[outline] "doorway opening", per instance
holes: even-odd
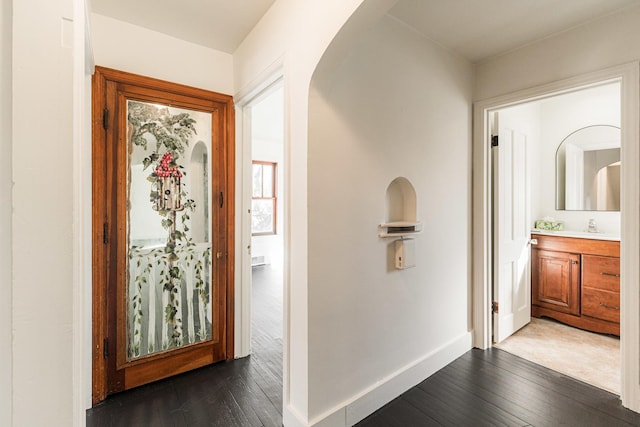
[[[240,137],[238,143],[237,181],[241,189],[237,203],[241,206],[237,220],[242,225],[238,236],[240,245],[243,249],[238,259],[237,269],[240,273],[236,285],[237,300],[236,311],[236,337],[235,358],[249,357],[250,366],[270,384],[270,389],[276,399],[271,401],[278,407],[283,399],[284,369],[284,355],[286,350],[284,305],[286,296],[287,224],[286,178],[287,170],[285,140],[284,81],[280,68],[274,70],[263,82],[239,98],[236,104],[241,120]]]
[[[282,380],[283,303],[284,227],[284,174],[286,165],[284,159],[284,93],[282,84],[277,84],[264,92],[250,105],[251,183],[250,219],[251,237],[250,247],[251,265],[251,334],[250,350],[253,359],[270,367],[271,373]]]
[[[615,81],[495,110],[491,117],[493,125],[492,135],[499,136],[492,150],[494,216],[493,225],[494,288],[492,300],[498,302],[493,319],[493,344],[499,348],[614,393],[620,395],[620,249],[621,225],[620,202],[620,133],[621,113],[620,82]]]
[[[640,365],[638,357],[640,353],[640,311],[639,296],[640,272],[634,262],[640,252],[640,242],[635,238],[640,232],[640,168],[637,143],[640,131],[640,69],[637,63],[630,63],[550,83],[474,103],[473,220],[473,310],[474,347],[483,349],[490,348],[492,344],[492,291],[493,257],[491,175],[491,133],[489,117],[492,111],[583,89],[602,85],[611,82],[619,82],[621,98],[621,158],[624,165],[621,170],[621,185],[620,234],[625,237],[620,243],[620,315],[621,381],[620,396],[623,406],[635,411],[640,411],[640,387],[636,380],[640,374]]]

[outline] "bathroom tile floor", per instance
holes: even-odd
[[[496,346],[501,349],[536,363],[616,394],[620,394],[620,341],[618,337],[590,332],[568,326],[550,319],[538,318],[532,318],[530,323],[519,331]]]

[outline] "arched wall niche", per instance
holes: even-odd
[[[385,217],[384,223],[380,224],[380,237],[389,237],[407,235],[421,232],[421,224],[417,219],[417,201],[416,192],[410,181],[404,177],[396,177],[388,186],[386,192]]]
[[[416,192],[409,180],[403,177],[397,177],[389,185],[386,192],[386,210],[385,223],[402,222],[415,222],[417,217],[416,206]]]

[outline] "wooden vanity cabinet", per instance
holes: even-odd
[[[533,249],[532,254],[532,276],[533,285],[532,304],[559,312],[575,315],[580,315],[580,255],[571,253]]]
[[[619,335],[620,327],[620,246],[618,241],[599,240],[532,234],[532,317],[548,317],[579,328],[596,332]]]

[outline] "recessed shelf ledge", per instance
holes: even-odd
[[[397,222],[382,223],[378,225],[380,230],[378,236],[382,238],[387,237],[401,237],[414,235],[422,233],[422,222],[397,221]]]

